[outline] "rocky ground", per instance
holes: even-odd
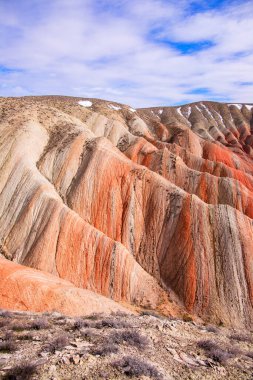
[[[27,379],[56,380],[65,379],[85,380],[98,379],[178,379],[183,380],[194,379],[253,379],[253,333],[249,331],[233,330],[220,326],[202,325],[192,321],[166,318],[147,311],[137,315],[127,315],[121,312],[109,315],[95,314],[79,318],[71,318],[55,312],[41,314],[18,312],[1,311],[0,316],[1,333],[0,338],[0,379]]]

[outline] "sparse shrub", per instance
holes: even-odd
[[[130,315],[125,312],[121,311],[117,311],[115,312],[111,312],[111,316],[120,317],[126,317]]]
[[[49,326],[48,320],[45,318],[40,318],[38,319],[33,322],[32,322],[30,327],[35,330],[47,329]]]
[[[214,326],[209,325],[204,328],[209,332],[214,333],[218,333],[219,331],[219,329],[218,328]]]
[[[215,349],[210,351],[209,356],[211,358],[215,361],[220,363],[221,364],[225,364],[227,360],[234,357],[235,355],[226,351],[222,349]]]
[[[55,353],[55,351],[59,351],[63,349],[68,343],[68,338],[64,335],[59,335],[50,342],[45,346],[44,347],[45,351],[52,352],[50,353]]]
[[[90,327],[91,323],[88,321],[86,321],[82,319],[77,319],[74,323],[73,327],[75,330],[79,330],[83,328]]]
[[[182,318],[184,322],[192,322],[193,320],[193,319],[188,313],[184,313],[186,314],[183,314]]]
[[[8,326],[10,322],[9,323],[9,319],[1,319],[0,322],[0,328],[2,328]]]
[[[170,321],[178,321],[181,319],[179,317],[171,316],[167,316],[166,319]]]
[[[218,348],[218,345],[214,342],[213,342],[210,340],[201,340],[197,342],[197,346],[202,349],[206,351],[210,351],[210,350]]]
[[[95,323],[94,327],[98,329],[105,328],[114,328],[116,329],[132,327],[128,323],[124,321],[120,321],[114,320],[111,318],[107,318],[109,319],[104,319]]]
[[[9,327],[14,331],[19,332],[30,329],[30,325],[29,325],[25,322],[20,322],[18,323],[14,323]]]
[[[6,341],[13,340],[14,338],[13,332],[11,331],[7,331],[4,335],[2,339]]]
[[[94,338],[96,338],[98,335],[91,329],[84,329],[86,330],[81,330],[80,332],[81,336],[90,341],[91,340]]]
[[[18,338],[20,340],[33,340],[33,335],[29,333],[25,333],[27,334],[19,335]]]
[[[106,342],[105,342],[98,347],[94,347],[90,349],[90,353],[93,355],[105,356],[110,354],[112,353],[116,353],[118,352],[118,348],[116,345],[109,341],[108,341]]]
[[[253,359],[253,351],[250,351],[246,353],[246,356],[252,359]]]
[[[37,369],[37,365],[33,363],[29,362],[24,362],[12,368],[4,375],[3,379],[6,380],[28,380],[35,374]]]
[[[42,313],[43,316],[48,317],[52,315],[52,312],[46,311]]]
[[[59,315],[55,318],[58,320],[65,320],[66,318],[66,316],[62,314]]]
[[[152,310],[144,310],[140,312],[140,316],[150,316],[154,317],[158,319],[165,319],[165,317],[164,316],[159,314]]]
[[[155,379],[160,379],[162,378],[157,369],[152,365],[146,362],[139,358],[137,358],[130,356],[124,356],[123,358],[113,362],[112,365],[122,372],[124,374],[130,377],[135,376],[147,376],[151,377]]]
[[[141,335],[136,331],[130,330],[125,330],[123,331],[117,331],[113,332],[110,336],[110,340],[115,343],[121,344],[124,342],[139,349],[143,349],[147,346],[149,342],[147,338],[145,336]]]
[[[84,319],[93,320],[95,321],[101,318],[102,316],[102,314],[100,313],[94,313],[87,316],[84,316]]]
[[[12,315],[10,311],[6,310],[1,310],[0,312],[0,316],[6,318],[10,318]]]
[[[103,379],[107,380],[111,377],[110,376],[109,372],[103,371],[105,370],[101,370],[97,373],[98,379]]]
[[[17,346],[14,341],[9,340],[5,340],[7,341],[0,342],[0,352],[5,353],[14,352],[17,348]]]
[[[234,356],[240,355],[242,352],[238,347],[228,347],[227,350],[228,353],[233,355]]]
[[[197,344],[199,348],[202,348],[211,359],[222,364],[225,364],[227,360],[237,355],[237,353],[236,352],[232,352],[232,348],[230,352],[221,348],[216,344],[218,343],[213,342],[210,340],[202,340],[197,343]]]
[[[241,342],[252,343],[253,341],[252,337],[248,335],[244,334],[238,334],[234,333],[236,334],[232,334],[228,337],[231,339]]]

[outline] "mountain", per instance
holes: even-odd
[[[42,311],[54,309],[73,314],[96,311],[101,305],[108,310],[149,308],[168,315],[191,315],[206,321],[234,326],[251,326],[253,319],[253,129],[253,104],[229,104],[204,101],[176,107],[143,108],[137,110],[125,105],[101,100],[54,96],[39,97],[0,98],[0,304],[2,308]]]

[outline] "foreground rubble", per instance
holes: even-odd
[[[0,346],[0,379],[39,379],[43,380],[78,379],[88,380],[95,379],[181,379],[252,379],[253,373],[253,333],[249,332],[229,329],[221,326],[202,325],[192,321],[185,321],[166,318],[147,311],[139,315],[130,315],[119,313],[109,315],[95,314],[78,318],[71,318],[55,312],[41,314],[18,312],[1,311],[0,316],[1,335]]]

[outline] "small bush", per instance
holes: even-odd
[[[35,330],[47,329],[49,326],[48,320],[45,318],[42,318],[38,319],[36,321],[32,322],[30,327]]]
[[[41,314],[46,317],[50,317],[52,314],[52,312],[46,311]]]
[[[233,355],[234,356],[240,355],[242,352],[238,347],[228,347],[227,350],[228,353]]]
[[[145,336],[141,335],[136,331],[130,330],[125,330],[123,331],[117,331],[113,332],[110,336],[110,340],[115,343],[121,344],[124,342],[139,349],[143,349],[147,346],[149,342],[147,338]]]
[[[126,322],[124,321],[119,321],[111,319],[107,318],[109,319],[104,319],[95,323],[94,327],[98,329],[107,328],[116,328],[114,329],[127,328],[131,326]]]
[[[214,333],[218,333],[219,331],[219,329],[218,328],[214,326],[209,325],[204,328],[209,332]]]
[[[91,314],[87,316],[84,317],[84,319],[93,320],[95,321],[100,319],[102,316],[102,314],[100,313],[94,313],[92,314]]]
[[[88,321],[86,321],[82,319],[77,319],[74,323],[73,327],[75,330],[79,330],[86,327],[90,327],[91,323]]]
[[[6,340],[7,341],[0,342],[0,352],[4,353],[8,353],[13,352],[17,350],[17,346],[14,341]]]
[[[241,342],[252,343],[253,341],[252,337],[248,335],[242,334],[232,334],[228,337],[231,339]]]
[[[58,315],[54,318],[58,321],[65,321],[66,320],[66,316],[61,314]]]
[[[213,349],[215,350],[211,350],[209,354],[209,357],[215,361],[220,363],[221,364],[225,364],[227,360],[234,357],[235,355],[226,351],[222,349]]]
[[[30,362],[24,362],[12,368],[4,375],[3,379],[6,380],[29,380],[36,372],[37,368],[36,364],[34,364]]]
[[[0,316],[6,318],[10,318],[12,315],[10,311],[6,310],[1,310],[0,312]]]
[[[115,312],[111,312],[111,316],[120,317],[126,317],[130,315],[125,312],[121,311],[117,311]]]
[[[147,311],[149,310],[145,311],[146,310],[140,312],[140,316],[152,316],[156,318],[159,318],[160,320],[161,316],[160,315],[153,311]]]
[[[233,353],[232,349],[228,350],[225,350],[219,347],[216,343],[209,340],[202,340],[197,343],[197,346],[205,351],[208,356],[209,357],[213,360],[222,364],[225,364],[228,359],[232,358],[238,354],[238,352],[234,351]]]
[[[2,328],[8,326],[10,322],[9,323],[9,319],[1,319],[0,322],[0,328]]]
[[[80,333],[83,338],[89,341],[97,340],[95,339],[98,338],[98,334],[91,329],[84,329],[86,330],[81,330]]]
[[[25,334],[21,335],[18,336],[19,341],[20,340],[33,340],[33,335],[28,333]]]
[[[250,351],[246,353],[246,356],[252,359],[253,359],[253,351]]]
[[[20,332],[25,330],[29,330],[30,329],[30,325],[29,325],[25,322],[18,322],[20,323],[15,323],[10,326],[10,327],[13,331]]]
[[[59,351],[62,350],[67,344],[68,346],[68,338],[64,335],[59,335],[50,342],[44,347],[45,351],[51,352],[52,353],[56,353],[54,352]]]
[[[186,314],[183,314],[182,318],[184,322],[192,322],[193,320],[193,319],[188,313],[184,313]]]
[[[155,379],[161,379],[161,376],[156,368],[152,365],[142,360],[142,359],[129,356],[124,356],[123,358],[116,361],[111,364],[124,374],[130,377],[135,376],[147,376],[151,377]]]
[[[111,342],[109,341],[104,343],[98,347],[92,348],[90,349],[90,353],[93,355],[105,356],[112,353],[117,353],[118,351],[118,347],[114,344]]]
[[[14,340],[15,339],[12,331],[7,331],[4,335],[2,339],[6,341]]]
[[[197,344],[198,347],[206,351],[210,351],[219,347],[218,346],[215,342],[213,342],[210,340],[200,340],[202,341],[198,341]]]

